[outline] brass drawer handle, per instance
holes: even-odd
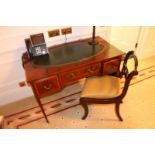
[[[111,67],[112,70],[117,70],[117,66],[114,65],[112,66]]]
[[[93,72],[97,70],[98,69],[97,65],[96,67],[93,66],[88,69],[89,72]]]
[[[71,73],[70,75],[71,77],[75,77],[76,76],[75,73]]]
[[[76,77],[75,73],[71,73],[66,76],[68,78],[72,78]]]
[[[52,88],[52,84],[51,83],[47,85],[45,85],[42,87],[46,90],[50,90]]]

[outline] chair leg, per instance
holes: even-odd
[[[87,118],[89,110],[88,112],[88,105],[86,104],[82,104],[81,102],[81,106],[82,106],[84,110],[84,114],[82,118],[80,119],[85,120]]]
[[[121,103],[116,103],[115,108],[115,110],[116,114],[120,121],[124,121],[123,120],[120,114],[119,108]]]

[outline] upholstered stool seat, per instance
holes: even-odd
[[[120,89],[120,78],[119,78],[112,76],[104,75],[106,76],[100,76],[96,77],[98,76],[91,77],[86,79],[84,86],[84,88],[81,94],[81,97],[88,98],[95,98],[99,99],[112,98],[119,96],[121,92]]]

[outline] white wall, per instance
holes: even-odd
[[[127,52],[131,50],[134,50],[136,54],[139,59],[145,59],[155,55],[155,26],[112,26],[109,31],[109,42],[117,47],[121,50],[125,52]],[[139,48],[135,49],[135,44],[138,43],[138,47]]]
[[[137,50],[137,54],[140,59],[145,59],[150,57],[155,56],[155,26],[143,26],[141,29],[141,31],[139,41],[139,45]]]
[[[114,45],[120,49],[121,50],[125,52],[127,52],[131,50],[135,50],[135,45],[138,39],[140,30],[140,26],[112,26],[110,32],[110,43]]]
[[[52,27],[38,27],[40,26],[21,27],[15,26],[17,27],[9,26],[11,27],[1,26],[0,29],[0,105],[2,105],[33,95],[30,87],[19,87],[18,84],[21,81],[25,81],[25,77],[21,62],[21,57],[22,53],[26,51],[25,42],[24,44],[24,39],[29,37],[30,34],[43,33],[44,33],[45,38],[48,46],[65,42],[65,37],[61,35],[57,37],[52,38],[48,38],[48,31],[53,29],[62,28],[66,27],[67,26],[56,27],[58,26]],[[72,29],[72,34],[67,35],[68,41],[69,41],[90,37],[92,32],[92,27],[90,26],[73,26]],[[97,27],[97,34],[104,38],[108,40],[108,27]]]

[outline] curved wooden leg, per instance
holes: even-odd
[[[81,102],[81,106],[84,108],[84,112],[85,112],[82,118],[80,119],[85,120],[87,118],[89,110],[88,112],[88,105],[86,104],[82,104]]]
[[[121,103],[116,103],[115,108],[115,110],[116,114],[120,121],[124,121],[123,120],[120,114],[119,109]]]

